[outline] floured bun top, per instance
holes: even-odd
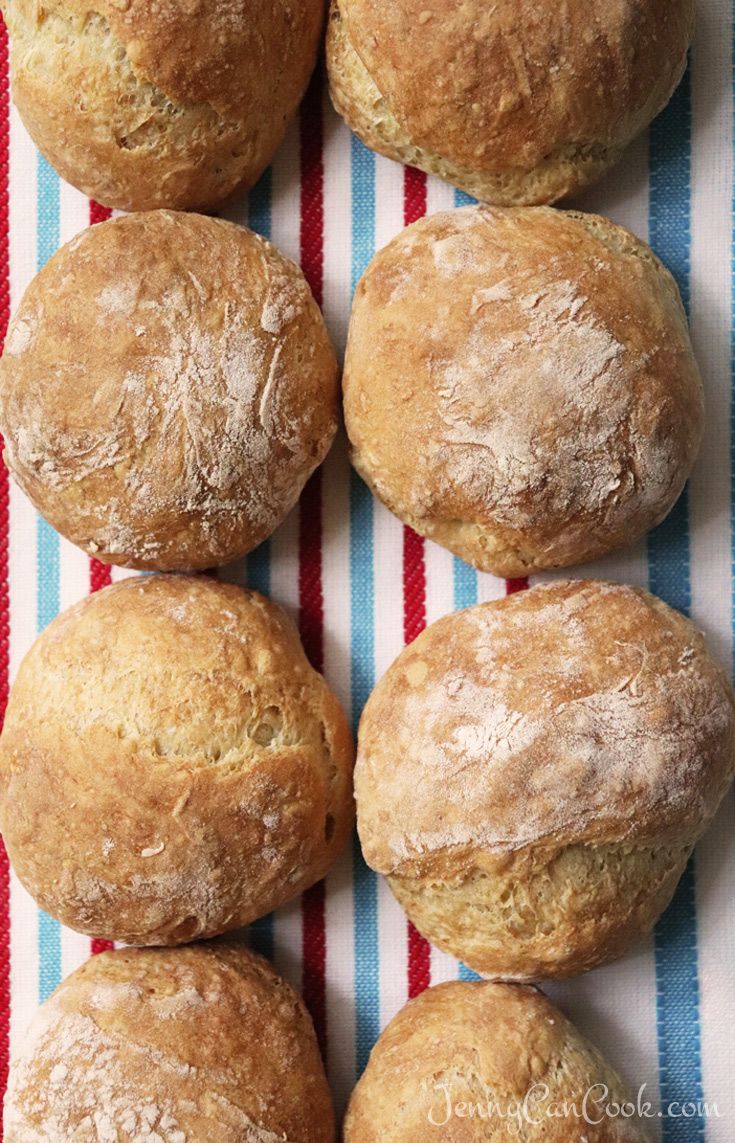
[[[373,692],[361,720],[355,781],[360,836],[367,863],[382,873],[432,878],[450,870],[470,869],[486,855],[510,854],[535,845],[548,848],[628,842],[639,844],[694,841],[714,813],[731,778],[735,757],[735,710],[730,683],[708,654],[703,638],[688,620],[642,590],[595,581],[577,581],[543,586],[447,616],[431,626],[403,651]]]
[[[295,504],[305,482],[329,449],[337,424],[337,366],[323,319],[300,269],[265,240],[234,224],[200,216],[159,211],[118,218],[87,230],[61,249],[30,284],[11,324],[0,369],[0,417],[7,464],[19,485],[40,511],[64,536],[104,562],[155,570],[200,569],[238,559],[269,535]]]
[[[616,162],[625,146],[663,109],[683,74],[694,25],[695,0],[539,0],[502,0],[489,4],[471,0],[332,0],[328,45],[331,91],[336,108],[367,144],[382,153],[443,177],[484,201],[505,205],[547,204],[583,188]]]
[[[381,500],[404,521],[481,569],[509,577],[587,561],[630,542],[662,520],[678,498],[697,454],[703,427],[702,388],[676,283],[650,249],[627,231],[600,217],[545,208],[470,207],[429,217],[403,231],[374,258],[358,286],[352,312],[344,374],[345,416],[355,466]]]
[[[0,0],[9,31],[12,96],[35,143],[64,179],[104,205],[130,211],[166,207],[174,209],[213,209],[240,186],[251,186],[269,164],[306,89],[316,57],[325,14],[324,0],[110,0]]]
[[[4,1111],[5,1143],[75,1140],[102,1143],[275,1143],[333,1143],[334,1121],[329,1091],[310,1017],[296,993],[262,958],[235,944],[199,945],[176,951],[123,949],[94,956],[69,976],[40,1008],[12,1064]]]

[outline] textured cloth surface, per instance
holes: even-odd
[[[677,276],[689,313],[707,393],[708,423],[704,447],[687,495],[666,523],[640,545],[584,570],[589,574],[645,585],[699,622],[719,658],[731,668],[733,636],[733,226],[733,0],[702,0],[689,73],[669,108],[605,182],[574,205],[608,214],[649,241]],[[731,794],[688,869],[673,905],[648,942],[622,963],[548,990],[653,1106],[652,1133],[670,1143],[731,1143],[735,1136],[735,805]],[[447,611],[525,587],[480,574],[409,531],[377,504],[348,466],[344,441],[339,441],[294,512],[273,538],[240,566],[223,573],[275,597],[296,616],[308,652],[357,719],[371,687],[408,639]],[[356,843],[326,881],[290,907],[253,926],[248,937],[302,990],[317,1025],[339,1111],[380,1030],[403,1003],[430,983],[470,975],[452,959],[432,949],[407,922],[387,889],[364,865]],[[464,201],[452,189],[369,153],[332,114],[319,77],[272,168],[252,194],[228,210],[228,216],[268,235],[304,267],[340,350],[344,344],[351,293],[368,260],[408,221]],[[55,535],[11,484],[0,474],[0,700],[3,704],[21,657],[57,611],[122,575],[90,560]],[[29,279],[62,242],[109,214],[63,183],[35,151],[8,99],[5,81],[0,111],[0,334]],[[3,864],[0,868],[0,1082],[3,1088],[8,1058],[38,1004],[82,959],[106,946],[65,930],[39,912]],[[584,1140],[584,1125],[570,1125],[570,1139]],[[0,69],[6,78],[7,47],[1,40]]]

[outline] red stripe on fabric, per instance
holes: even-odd
[[[112,209],[103,206],[95,201],[90,199],[89,206],[89,215],[90,225],[92,225],[109,220],[112,215]]]
[[[427,176],[422,172],[410,167],[406,167],[404,173],[404,225],[408,226],[425,215],[427,208]]]
[[[89,564],[90,582],[90,592],[94,593],[111,584],[111,567],[94,558],[90,558]]]
[[[300,259],[303,270],[318,304],[322,305],[324,274],[324,178],[323,153],[323,75],[321,67],[314,76],[300,113],[300,154],[301,176],[300,225]],[[299,627],[306,654],[317,671],[323,668],[324,646],[323,638],[324,612],[322,577],[322,490],[321,473],[318,469],[308,483],[301,497],[299,521]],[[326,889],[323,880],[302,895],[302,988],[304,1000],[311,1014],[322,1054],[326,1060],[327,1050],[326,950]]]
[[[114,942],[108,940],[97,938],[91,940],[91,955],[97,955],[104,952],[114,950]]]
[[[403,534],[403,590],[404,612],[404,641],[409,644],[426,628],[426,586],[425,541],[410,528],[404,525]],[[413,998],[429,987],[431,980],[431,953],[429,943],[409,920],[407,933],[408,947],[408,996]],[[427,175],[407,166],[404,173],[404,224],[409,225],[425,215],[427,207]]]
[[[4,23],[0,19],[0,342],[4,343],[10,315],[9,247],[9,101],[8,78],[8,39]],[[10,974],[10,869],[4,845],[0,841],[0,1091],[5,1092],[8,1076],[11,999]],[[8,575],[9,565],[9,487],[7,469],[0,463],[0,726],[4,717],[8,697],[9,669],[10,608]],[[4,1136],[0,1124],[0,1142]]]
[[[519,578],[515,579],[506,579],[506,594],[509,595],[525,590],[529,587],[529,583],[528,578]]]

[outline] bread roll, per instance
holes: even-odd
[[[625,230],[597,216],[538,208],[468,208],[435,215],[408,228],[376,256],[359,284],[354,300],[344,375],[345,415],[355,466],[379,498],[406,523],[480,569],[511,577],[588,561],[634,540],[665,518],[683,489],[704,431],[702,387],[677,286],[650,249]]]
[[[250,187],[268,165],[305,90],[314,64],[324,16],[324,0],[218,0],[217,4],[200,0],[47,0],[1,0],[9,30],[12,94],[24,123],[37,146],[65,180],[105,205],[126,210],[214,208],[241,186]]]
[[[457,5],[437,0],[332,0],[327,50],[332,99],[338,112],[369,147],[389,157],[445,179],[477,198],[500,205],[548,204],[588,186],[616,162],[629,142],[642,131],[665,106],[683,74],[694,25],[695,0],[566,0],[561,10],[557,0],[503,0],[490,4],[472,0]]]
[[[485,976],[521,980],[570,976],[619,956],[650,929],[670,900],[693,847],[717,809],[731,779],[735,760],[735,702],[729,680],[708,655],[704,640],[687,619],[641,589],[582,580],[539,587],[447,616],[432,625],[404,650],[371,694],[360,724],[355,779],[359,832],[366,863],[386,876],[399,902],[425,937]]]
[[[532,988],[491,983],[449,982],[428,990],[406,1005],[390,1023],[374,1047],[366,1070],[352,1095],[344,1127],[344,1143],[424,1143],[433,1138],[453,1143],[500,1143],[517,1137],[527,1143],[577,1143],[644,1143],[648,1139],[630,1094],[602,1056],[541,993]]]
[[[5,1143],[73,1140],[124,1143],[277,1143],[333,1143],[334,1121],[328,1088],[309,1015],[295,992],[263,959],[238,946],[218,943],[177,950],[122,950],[96,955],[66,979],[41,1007],[12,1066],[5,1108]]]
[[[10,328],[0,368],[0,421],[6,462],[20,487],[59,532],[102,562],[152,570],[199,570],[238,559],[268,536],[296,503],[304,483],[328,451],[337,426],[337,364],[323,321],[300,269],[265,240],[229,222],[161,211],[119,218],[88,229],[56,253],[28,287]]]
[[[40,636],[22,662],[10,697],[0,747],[0,826],[16,874],[43,909],[70,927],[94,936],[143,945],[172,945],[235,929],[271,911],[323,877],[348,837],[353,819],[351,788],[352,742],[344,713],[323,679],[307,662],[295,629],[279,608],[254,592],[202,578],[158,576],[129,578],[89,597],[59,616]]]

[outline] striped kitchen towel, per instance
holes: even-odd
[[[702,0],[689,73],[669,108],[606,181],[577,204],[609,215],[649,241],[677,276],[691,319],[693,335],[707,390],[708,424],[704,447],[687,494],[667,522],[641,544],[584,570],[588,574],[645,585],[697,620],[723,663],[733,666],[733,363],[735,359],[733,227],[733,0]],[[735,1133],[735,816],[731,795],[691,862],[673,904],[650,941],[621,963],[548,990],[663,1115],[655,1121],[664,1143],[732,1143]],[[481,575],[404,527],[376,503],[348,465],[344,442],[339,442],[283,527],[232,574],[283,603],[296,617],[310,658],[327,676],[356,721],[372,686],[403,645],[431,621],[453,609],[527,586]],[[365,867],[356,843],[326,880],[295,904],[252,926],[249,940],[303,991],[315,1020],[338,1105],[342,1108],[380,1030],[407,998],[434,982],[472,975],[452,958],[431,948],[409,924],[384,884]],[[270,172],[227,215],[267,235],[303,265],[339,348],[343,348],[352,290],[373,253],[412,219],[467,201],[451,188],[371,154],[337,121],[318,77]],[[41,520],[2,470],[0,474],[0,702],[3,706],[21,656],[58,610],[126,573],[89,560]],[[29,279],[62,242],[109,213],[60,181],[31,144],[7,96],[7,44],[0,38],[0,336]],[[0,1086],[4,1087],[8,1057],[36,1007],[68,972],[103,945],[63,929],[34,906],[3,861],[0,865]]]

